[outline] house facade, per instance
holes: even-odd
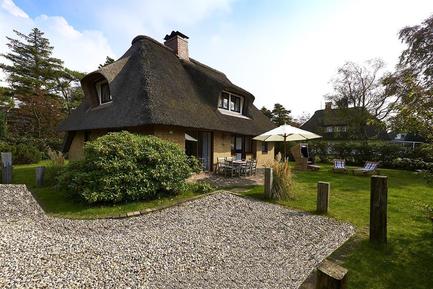
[[[256,141],[251,138],[275,127],[263,113],[254,106],[254,95],[232,83],[224,74],[189,57],[188,46],[188,37],[177,31],[166,35],[164,44],[146,36],[138,36],[133,39],[131,46],[119,60],[85,76],[81,82],[85,97],[79,107],[71,113],[69,117],[60,124],[60,130],[66,132],[64,151],[68,153],[69,159],[76,160],[83,157],[83,150],[85,142],[96,138],[109,132],[125,130],[132,132],[152,135],[174,142],[183,148],[187,154],[200,158],[207,169],[211,170],[219,157],[233,157],[237,159],[256,159],[260,167],[274,160],[274,144]]]
[[[329,143],[343,141],[359,141],[364,139],[382,141],[389,141],[389,137],[388,134],[383,126],[378,125],[379,121],[375,124],[365,125],[364,124],[371,116],[364,110],[357,108],[333,108],[331,102],[327,102],[324,109],[316,111],[311,118],[300,127],[302,129],[313,132],[322,136],[322,139]]]

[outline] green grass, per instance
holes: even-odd
[[[41,206],[47,214],[55,217],[59,217],[75,219],[86,219],[116,216],[130,212],[167,206],[175,204],[181,201],[193,198],[198,195],[189,191],[176,196],[170,197],[166,197],[150,201],[140,201],[114,205],[107,205],[91,206],[70,197],[62,191],[51,186],[43,187],[36,187],[35,182],[35,166],[48,165],[48,161],[43,161],[38,164],[24,165],[20,165],[14,166],[13,177],[13,183],[18,184],[25,184],[30,189]]]
[[[433,288],[433,240],[432,223],[427,217],[420,205],[425,204],[433,205],[433,187],[427,184],[423,177],[413,172],[381,169],[381,174],[388,176],[388,244],[380,246],[369,244],[368,238],[370,187],[370,177],[365,177],[331,173],[330,167],[326,166],[317,172],[295,172],[294,180],[295,200],[279,202],[286,206],[314,213],[316,204],[316,187],[318,181],[331,182],[329,216],[354,224],[357,229],[356,235],[348,242],[334,253],[332,257],[343,261],[345,267],[349,269],[349,288],[393,289],[400,288]],[[255,187],[243,193],[248,196],[262,199],[263,187]]]

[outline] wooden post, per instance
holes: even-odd
[[[324,213],[326,214],[328,211],[329,201],[330,187],[330,183],[326,182],[318,182],[317,187],[317,212],[321,214]]]
[[[371,187],[370,210],[370,241],[372,242],[387,243],[387,194],[388,190],[387,185],[387,176],[379,176],[375,175],[371,177]]]
[[[45,167],[41,166],[40,167],[36,167],[35,171],[36,179],[36,185],[39,186],[39,187],[44,185],[44,179]]]
[[[317,274],[316,289],[346,289],[348,285],[347,284],[347,276],[348,270],[328,260],[324,260],[317,269]]]
[[[265,172],[264,189],[264,193],[266,198],[272,198],[272,190],[273,176],[273,172],[272,168],[265,168]]]
[[[12,173],[13,169],[12,162],[12,153],[10,152],[1,152],[2,170],[2,183],[4,184],[8,184],[12,183]]]

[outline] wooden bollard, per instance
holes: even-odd
[[[370,241],[372,242],[387,243],[387,195],[388,191],[387,182],[387,176],[379,176],[375,175],[371,177],[371,186],[370,209]]]
[[[36,181],[36,185],[39,186],[39,187],[44,185],[44,181],[45,167],[41,166],[40,167],[36,167],[35,171]]]
[[[317,187],[317,212],[321,214],[324,213],[326,214],[328,211],[329,202],[330,188],[330,183],[326,182],[318,182]]]
[[[347,284],[347,276],[348,270],[328,260],[324,260],[317,269],[317,274],[316,289],[346,289],[348,285]]]
[[[272,198],[272,190],[273,176],[273,172],[272,168],[265,168],[265,172],[264,189],[264,193],[265,197],[269,199]]]
[[[12,183],[12,174],[13,170],[12,161],[12,153],[10,152],[1,152],[2,170],[2,183],[4,184],[8,184]]]

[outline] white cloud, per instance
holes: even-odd
[[[52,46],[54,46],[54,56],[63,60],[68,68],[88,72],[95,70],[99,64],[104,62],[107,55],[113,57],[115,55],[102,32],[93,30],[78,31],[66,21],[66,19],[60,16],[52,16],[42,15],[32,19],[23,11],[10,0],[3,0],[1,4],[0,13],[0,53],[5,53],[9,49],[5,46],[7,42],[6,35],[15,38],[15,35],[12,30],[14,29],[26,34],[34,27],[38,27],[45,32],[45,36],[49,39]]]
[[[6,10],[6,11],[12,15],[17,17],[28,18],[28,16],[23,10],[16,6],[14,2],[11,0],[3,0],[1,5],[2,9]]]

